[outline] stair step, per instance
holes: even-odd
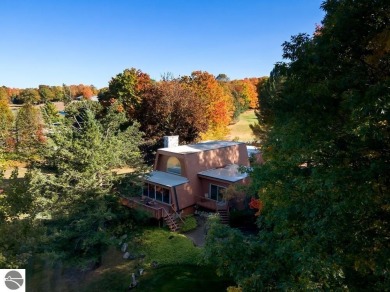
[[[163,217],[163,218],[165,222],[168,226],[171,231],[174,232],[178,231],[180,229],[176,222],[176,220],[171,216],[173,215],[168,214],[167,215]]]
[[[220,218],[221,223],[224,224],[229,224],[229,214],[228,210],[224,209],[220,209],[222,210],[217,210],[217,212]]]

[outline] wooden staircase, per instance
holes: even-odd
[[[179,227],[176,221],[172,215],[173,215],[166,212],[164,218],[163,216],[164,221],[168,226],[171,231],[173,232],[177,232],[179,229]]]
[[[229,222],[229,213],[228,209],[218,209],[217,212],[220,218],[220,220],[222,224],[227,224],[228,226]]]
[[[224,224],[228,225],[229,223],[229,207],[227,202],[223,201],[219,202],[217,202],[216,207],[216,211],[220,218],[221,223]]]

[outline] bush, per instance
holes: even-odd
[[[192,215],[187,217],[184,220],[184,222],[181,228],[181,232],[187,232],[192,230],[196,228],[197,227],[197,223],[196,218]]]
[[[255,211],[253,210],[235,210],[230,212],[230,225],[234,227],[247,226],[256,226],[256,220]]]
[[[157,262],[159,266],[184,264],[191,265],[196,265],[200,262],[201,254],[201,250],[195,247],[190,239],[187,238],[183,235],[174,233],[161,229],[150,229],[144,231],[140,236],[142,239],[139,252],[145,254],[144,263],[148,266],[153,262]]]

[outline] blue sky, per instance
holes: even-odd
[[[44,0],[0,0],[0,85],[19,88],[36,87],[40,84],[54,85],[71,84],[92,84],[99,88],[107,86],[111,78],[125,69],[134,67],[148,74],[154,79],[159,80],[162,74],[170,72],[176,77],[190,74],[196,70],[207,71],[215,75],[223,73],[233,79],[267,76],[275,63],[282,60],[282,43],[289,40],[291,36],[301,32],[312,34],[315,28],[315,23],[319,24],[324,16],[324,12],[320,8],[322,0],[167,0],[89,0],[48,1]]]

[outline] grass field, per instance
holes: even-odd
[[[241,142],[252,142],[256,140],[256,138],[253,134],[252,131],[249,126],[251,124],[255,124],[257,121],[256,115],[254,110],[248,110],[240,115],[237,123],[234,124],[229,126],[230,132],[230,133],[226,138],[226,139],[231,140],[237,140]]]

